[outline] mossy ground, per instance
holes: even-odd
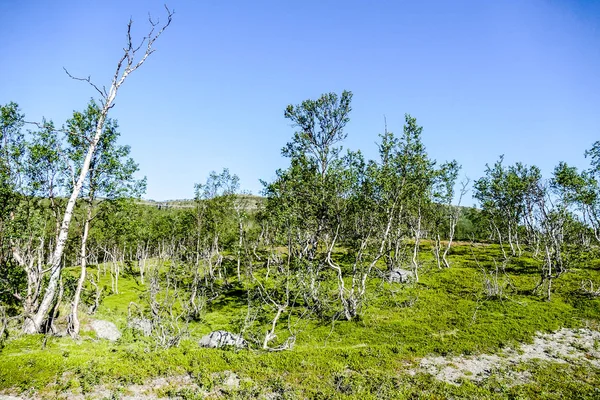
[[[293,351],[278,352],[219,350],[198,348],[197,341],[202,335],[216,329],[236,330],[248,310],[238,288],[209,308],[202,321],[191,324],[190,335],[177,348],[157,349],[149,339],[139,337],[125,329],[128,304],[143,295],[144,287],[134,275],[123,276],[119,283],[119,294],[106,295],[95,318],[112,320],[125,332],[117,343],[96,340],[92,333],[84,333],[81,340],[75,341],[69,338],[12,335],[0,353],[0,390],[52,396],[71,391],[87,394],[100,384],[113,390],[114,397],[119,397],[121,387],[135,383],[140,384],[151,378],[185,374],[191,376],[200,387],[208,391],[217,384],[215,376],[224,371],[234,371],[241,379],[241,386],[229,392],[218,392],[224,397],[251,398],[267,393],[280,394],[282,398],[413,398],[417,399],[472,398],[600,398],[600,371],[584,363],[561,365],[545,362],[534,362],[520,367],[532,373],[529,381],[515,385],[507,385],[500,376],[494,375],[478,384],[465,380],[460,386],[440,382],[424,373],[406,374],[423,357],[429,355],[451,356],[498,352],[501,348],[531,341],[536,332],[550,332],[563,327],[571,328],[586,327],[597,329],[600,325],[600,300],[584,296],[579,289],[583,278],[600,283],[600,261],[590,258],[581,261],[555,282],[551,302],[530,293],[539,279],[537,261],[525,256],[513,259],[500,279],[504,288],[504,296],[489,299],[484,293],[481,266],[491,266],[501,253],[497,246],[459,244],[453,248],[451,258],[452,268],[439,270],[433,263],[426,244],[423,248],[423,265],[419,283],[414,285],[384,284],[375,279],[371,282],[371,295],[362,320],[349,322],[338,320],[335,324],[309,319],[298,336]],[[199,394],[175,389],[163,395],[179,395],[185,398],[200,398]],[[110,287],[110,277],[104,276],[102,284]]]

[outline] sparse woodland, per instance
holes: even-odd
[[[600,141],[581,151],[589,166],[581,171],[561,161],[549,176],[525,162],[507,166],[502,157],[486,166],[484,176],[470,180],[461,175],[460,160],[433,160],[422,142],[427,133],[414,117],[406,113],[403,131],[374,134],[379,157],[368,161],[361,152],[344,149],[345,127],[352,116],[352,92],[329,93],[282,108],[291,125],[289,142],[281,151],[289,165],[277,172],[258,197],[242,191],[234,171],[213,172],[194,186],[195,199],[160,204],[141,200],[146,184],[126,144],[127,135],[109,115],[118,91],[129,75],[152,60],[155,43],[171,24],[172,11],[160,23],[150,20],[149,33],[138,46],[127,25],[128,39],[108,88],[77,76],[98,95],[60,126],[50,120],[31,124],[15,102],[0,106],[0,339],[0,389],[40,397],[63,393],[93,394],[98,384],[113,388],[112,397],[125,395],[117,387],[161,376],[189,375],[203,394],[174,386],[161,389],[165,397],[374,398],[546,398],[598,396],[600,376],[597,364],[568,363],[568,374],[559,373],[551,361],[528,366],[530,378],[508,384],[492,373],[479,381],[466,380],[460,385],[439,382],[417,367],[420,357],[496,353],[502,348],[532,341],[536,332],[549,332],[564,328],[597,330],[600,325]],[[247,348],[203,349],[196,344],[202,336],[219,328],[240,336]],[[98,340],[90,326],[93,320],[111,320],[124,333],[116,343]],[[223,371],[233,371],[242,381],[233,388],[223,386]],[[469,192],[477,202],[476,208],[461,205]],[[399,372],[404,368],[416,370],[414,374]]]

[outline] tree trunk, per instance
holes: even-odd
[[[138,261],[138,267],[140,275],[140,279],[142,285],[145,283],[144,277],[146,266],[146,261],[148,257],[148,245],[149,244],[145,243],[141,245],[138,245],[137,255]]]
[[[499,245],[501,249],[504,259],[505,260],[509,259],[505,251],[502,241],[502,237],[499,229],[495,223],[493,221],[492,224],[496,231],[497,232]]]
[[[507,230],[508,232],[508,240],[511,251],[512,256],[516,256],[516,252],[514,243],[514,239],[512,234],[511,223],[509,222]]]
[[[68,319],[69,323],[67,328],[67,332],[71,337],[76,338],[79,336],[80,324],[78,317],[78,309],[82,291],[86,278],[87,254],[87,242],[92,215],[93,201],[93,194],[90,194],[90,197],[82,236],[81,251],[81,271],[72,304],[71,314]]]
[[[275,338],[276,338],[275,331],[276,326],[279,319],[286,306],[278,306],[277,308],[277,312],[275,316],[272,321],[272,325],[270,331],[269,329],[265,335],[262,347],[265,351],[269,349],[268,343]]]
[[[438,269],[441,269],[441,259],[440,255],[441,249],[441,238],[439,233],[437,233],[435,237],[435,243],[434,241],[433,251]]]
[[[417,225],[414,229],[415,237],[415,242],[413,250],[412,262],[414,270],[415,282],[418,282],[419,278],[418,271],[418,257],[419,247],[421,235],[421,221],[422,217],[421,213],[421,209],[419,206],[418,212],[418,216]]]
[[[442,255],[442,262],[446,268],[450,268],[449,260],[448,262],[447,257],[452,245],[453,240],[456,230],[456,226],[460,217],[460,205],[463,193],[462,191],[460,196],[458,204],[455,209],[450,218],[449,236],[447,246],[446,246]],[[448,206],[451,207],[451,205]]]
[[[240,218],[239,225],[239,240],[238,247],[237,268],[237,272],[238,282],[241,282],[241,256],[243,241],[243,233],[244,233],[243,229],[243,225]]]

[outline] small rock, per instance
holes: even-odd
[[[414,273],[411,271],[403,269],[398,268],[391,270],[388,274],[388,282],[393,283],[405,283],[410,281],[414,277]]]
[[[152,323],[150,320],[142,318],[132,318],[128,323],[128,327],[132,329],[133,330],[141,332],[144,336],[150,336],[152,331]]]
[[[222,330],[217,330],[219,331],[214,331],[205,336],[200,339],[199,344],[201,347],[216,348],[220,348],[226,346],[233,346],[237,348],[245,348],[249,345],[243,338],[238,335]]]
[[[118,329],[115,324],[109,321],[101,320],[91,320],[90,324],[92,328],[96,333],[97,337],[101,339],[106,339],[110,341],[116,341],[121,337],[121,333]]]

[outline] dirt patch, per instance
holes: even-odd
[[[454,384],[459,384],[461,380],[466,379],[477,382],[482,381],[493,374],[497,374],[510,384],[526,383],[531,375],[525,371],[517,371],[515,367],[520,364],[534,360],[538,360],[559,363],[588,363],[595,367],[600,369],[600,332],[587,329],[572,330],[564,328],[556,332],[549,334],[537,334],[532,344],[523,344],[517,349],[505,348],[497,354],[483,354],[475,356],[460,356],[451,358],[439,357],[426,357],[420,360],[419,366],[408,371],[412,375],[421,372],[432,375],[439,380]]]
[[[121,397],[123,400],[144,399],[156,399],[164,396],[165,392],[169,389],[176,391],[182,391],[187,390],[196,393],[200,393],[201,389],[189,375],[179,375],[166,378],[156,378],[146,382],[141,385],[130,385],[122,389],[123,396]]]

